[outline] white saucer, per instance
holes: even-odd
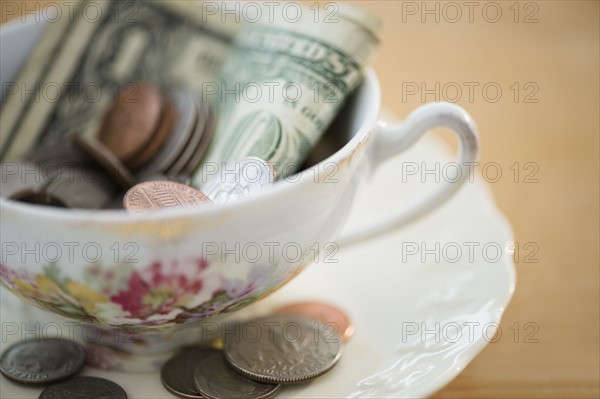
[[[469,183],[446,204],[435,212],[405,229],[365,244],[344,249],[331,257],[339,263],[326,262],[322,259],[276,293],[236,314],[243,317],[261,315],[282,304],[302,300],[327,301],[345,310],[354,322],[357,331],[346,345],[341,361],[332,371],[308,384],[284,387],[277,398],[348,398],[365,397],[388,398],[415,398],[429,396],[451,381],[485,346],[491,339],[515,288],[515,272],[509,247],[513,240],[509,224],[496,207],[489,189],[477,178],[474,183]],[[349,228],[359,228],[362,222],[377,214],[406,203],[434,184],[435,175],[405,175],[403,184],[402,167],[413,161],[423,171],[422,162],[428,162],[428,170],[433,170],[435,161],[448,159],[448,149],[435,139],[426,137],[405,154],[388,162],[376,174],[372,182],[362,187],[349,223]],[[82,374],[107,378],[121,385],[132,399],[174,398],[161,384],[158,374],[128,374],[87,369]],[[1,326],[19,325],[25,316],[18,301],[8,293],[2,292]],[[20,386],[0,377],[0,398],[37,398],[42,388]],[[19,334],[7,336],[3,327],[2,350],[19,339]],[[439,242],[439,263],[432,252],[421,260],[422,253],[436,247]],[[496,248],[502,249],[497,261]],[[462,256],[458,257],[457,247],[462,249]],[[420,183],[421,177],[428,181],[425,185]],[[469,253],[469,248],[473,248],[473,259]],[[416,249],[422,252],[411,255]]]

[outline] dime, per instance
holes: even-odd
[[[237,373],[227,365],[220,350],[208,356],[197,365],[194,372],[195,387],[202,396],[208,399],[227,399],[231,398],[246,399],[262,399],[271,398],[280,391],[282,385],[276,384],[269,384],[251,380]]]
[[[236,162],[228,163],[221,168],[218,173],[208,180],[202,187],[203,192],[215,203],[224,203],[242,198],[256,192],[260,191],[269,186],[273,183],[275,177],[273,168],[264,160],[254,157],[247,157]]]
[[[301,302],[287,305],[280,308],[275,311],[276,313],[297,314],[301,314],[313,319],[321,321],[324,323],[327,330],[335,329],[341,338],[342,342],[346,342],[354,333],[354,327],[351,323],[347,315],[339,309],[333,306],[324,303],[316,302]]]
[[[83,348],[75,342],[61,339],[46,339],[31,341],[22,341],[8,348],[0,359],[0,372],[8,378],[17,382],[36,384],[45,383],[62,380],[78,372],[84,366],[85,356]]]
[[[151,181],[138,184],[127,191],[123,200],[125,209],[132,213],[140,213],[150,209],[174,207],[187,206],[197,206],[211,203],[210,199],[201,192],[183,184],[169,181]]]
[[[152,159],[160,150],[170,136],[173,130],[173,126],[176,118],[175,111],[170,101],[167,99],[163,102],[161,118],[157,128],[151,140],[145,148],[131,160],[127,162],[127,166],[132,170],[137,170]]]
[[[175,162],[189,140],[193,132],[194,125],[197,119],[197,109],[195,103],[195,95],[191,92],[187,90],[180,90],[173,95],[172,100],[174,104],[175,116],[175,121],[172,131],[163,146],[153,159],[145,165],[142,171],[143,174],[160,173],[166,172],[169,167]]]
[[[300,315],[278,314],[238,324],[235,334],[228,332],[224,339],[224,352],[226,360],[233,368],[247,377],[258,381],[283,384],[304,382],[312,379],[330,370],[340,358],[342,353],[342,346],[338,335],[330,331],[321,323]]]
[[[165,363],[161,370],[161,380],[166,389],[175,394],[185,398],[203,398],[196,389],[194,379],[194,370],[198,364],[212,354],[216,353],[220,355],[220,351],[211,348],[201,347],[191,347],[185,349],[177,355]]]
[[[102,378],[94,377],[77,377],[51,385],[43,390],[38,399],[127,399],[127,395],[123,388],[111,381]]]
[[[79,136],[75,139],[76,143],[98,163],[114,180],[118,185],[125,189],[127,189],[134,185],[136,181],[132,174],[127,168],[111,151],[95,138]]]
[[[135,83],[128,86],[120,92],[116,101],[105,114],[98,132],[98,139],[119,159],[124,162],[128,162],[145,148],[151,141],[153,135],[158,127],[161,115],[162,97],[154,86],[143,83]]]

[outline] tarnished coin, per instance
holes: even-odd
[[[143,150],[150,142],[159,124],[162,108],[162,96],[154,86],[144,83],[135,83],[129,85],[122,90],[114,104],[110,107],[104,116],[98,132],[98,139],[119,159],[123,162],[127,162]]]
[[[128,169],[111,151],[95,138],[89,137],[78,136],[75,140],[77,144],[97,162],[114,180],[118,185],[125,189],[129,188],[135,184],[136,180]]]
[[[29,162],[39,164],[44,171],[46,175],[50,176],[55,168],[64,167],[74,167],[89,166],[95,163],[93,159],[90,159],[89,155],[82,150],[71,138],[60,138],[62,139],[53,140],[45,142],[31,151],[26,158]]]
[[[140,213],[151,209],[175,207],[188,206],[199,206],[211,203],[210,199],[201,192],[183,184],[170,181],[151,181],[138,184],[127,191],[124,197],[123,201],[125,209],[132,213]]]
[[[70,207],[59,198],[53,195],[43,191],[28,190],[24,190],[14,194],[9,198],[19,202],[37,205],[52,206],[57,207],[68,208]]]
[[[60,178],[55,180],[48,185],[44,191],[69,207],[87,209],[98,209],[102,208],[111,201],[115,192],[117,191],[117,187],[113,180],[103,171],[98,168],[88,168],[78,167],[76,168],[64,168],[60,174]]]
[[[319,302],[301,302],[297,303],[293,303],[282,307],[276,310],[275,313],[299,314],[304,315],[312,319],[315,319],[323,322],[328,330],[334,330],[338,333],[342,340],[342,342],[346,342],[354,333],[354,327],[345,313],[339,309],[331,305]]]
[[[228,331],[224,338],[224,352],[227,362],[238,371],[249,378],[259,381],[284,384],[308,381],[330,370],[340,359],[342,352],[342,347],[339,336],[334,332],[328,331],[322,323],[300,315],[284,314],[278,314],[238,324],[235,334]]]
[[[264,399],[273,397],[281,389],[281,385],[264,383],[252,380],[237,373],[227,365],[221,352],[218,351],[211,354],[199,363],[195,369],[194,374],[195,387],[202,396],[208,399],[228,399],[232,398],[245,399]]]
[[[215,203],[224,203],[239,199],[264,189],[273,183],[275,177],[273,167],[265,161],[256,157],[247,157],[235,162],[228,163],[221,167],[218,173],[208,180],[202,187],[203,192]]]
[[[127,395],[124,389],[117,384],[111,381],[101,378],[84,376],[86,377],[76,377],[65,381],[59,382],[50,386],[43,390],[38,399],[127,399]]]
[[[4,162],[0,163],[1,172],[0,189],[0,196],[5,198],[16,199],[26,193],[37,193],[42,192],[49,182],[45,172],[39,165],[29,162],[22,162],[17,161],[13,162]]]
[[[209,356],[215,353],[221,357],[221,352],[215,349],[203,347],[191,347],[185,349],[180,353],[165,363],[161,370],[161,380],[166,389],[175,394],[185,398],[192,398],[196,399],[203,398],[196,389],[194,379],[194,371],[197,365]]]
[[[39,384],[62,380],[78,372],[84,366],[85,356],[83,348],[75,342],[61,339],[23,341],[10,347],[5,351],[0,359],[0,372],[8,378],[12,380],[24,383]]]

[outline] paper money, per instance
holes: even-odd
[[[315,18],[313,11],[294,3],[300,10],[297,21],[276,13],[263,12],[261,21],[245,23],[236,39],[234,48],[223,68],[221,85],[216,92],[219,120],[215,137],[203,164],[193,176],[193,184],[200,188],[209,178],[207,163],[211,163],[210,172],[214,172],[214,167],[246,157],[253,156],[266,160],[274,167],[278,178],[291,174],[299,167],[303,159],[333,119],[347,97],[361,82],[363,68],[379,44],[375,34],[379,26],[378,20],[368,13],[350,6],[336,5],[338,11],[329,18]]]
[[[7,88],[7,99],[0,112],[0,159],[13,160],[21,157],[40,143],[74,134],[92,135],[97,129],[104,110],[128,83],[141,81],[152,82],[166,92],[173,87],[186,87],[200,92],[203,82],[211,82],[216,79],[230,50],[232,41],[238,29],[235,19],[229,17],[224,23],[219,13],[211,12],[198,1],[156,0],[81,0],[75,7],[72,2],[65,2],[56,18],[48,22],[48,26],[22,70],[17,82],[2,82]]]

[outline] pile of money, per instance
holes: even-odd
[[[72,377],[83,368],[85,361],[85,353],[83,348],[75,342],[57,338],[22,341],[6,349],[0,359],[0,372],[9,379],[23,384],[38,385],[48,385],[42,392],[38,398],[43,399],[68,398],[75,399],[106,398],[117,399],[126,399],[127,395],[121,387],[112,381],[95,377]]]
[[[166,363],[161,370],[161,381],[169,391],[181,397],[194,398],[222,399],[235,397],[248,399],[269,398],[275,396],[281,389],[283,385],[309,382],[330,370],[341,358],[344,342],[350,337],[352,328],[346,316],[337,308],[321,303],[300,303],[287,306],[268,316],[224,326],[221,333],[222,349],[203,347],[188,347]]]
[[[112,105],[107,109],[99,127],[93,136],[74,135],[62,140],[47,142],[34,149],[19,163],[3,163],[3,172],[14,169],[15,173],[3,173],[2,184],[2,195],[12,199],[25,202],[76,208],[97,209],[112,207],[123,198],[122,190],[127,190],[139,182],[160,176],[160,180],[179,179],[187,175],[197,167],[212,138],[214,131],[214,120],[210,105],[202,101],[192,92],[185,89],[177,90],[171,95],[162,95],[155,86],[141,82],[129,86],[120,93]]]
[[[8,87],[5,104],[0,113],[0,160],[2,164],[1,196],[22,202],[59,207],[93,209],[124,208],[133,212],[176,206],[202,206],[226,203],[265,189],[276,180],[296,172],[362,78],[362,70],[377,47],[378,20],[358,8],[334,2],[334,13],[315,14],[315,10],[296,3],[297,15],[292,21],[285,13],[275,13],[262,3],[260,17],[249,21],[242,17],[228,18],[229,12],[212,3],[177,1],[106,0],[94,5],[101,10],[96,21],[86,17],[84,11],[90,0],[81,0],[48,27],[14,85]],[[57,98],[44,95],[44,88],[58,83],[62,89]],[[19,88],[36,87],[32,97],[24,96]],[[90,99],[91,88],[100,95]]]
[[[248,399],[263,399],[275,396],[285,384],[297,384],[311,381],[332,369],[340,359],[343,351],[343,343],[349,339],[354,330],[345,314],[340,310],[330,305],[317,302],[289,304],[277,310],[271,315],[241,322],[224,324],[221,329],[220,340],[211,346],[197,346],[184,348],[181,352],[166,362],[161,369],[160,378],[165,388],[175,395],[186,398],[228,399],[233,397]],[[26,340],[7,348],[0,359],[0,372],[9,379],[21,383],[34,385],[49,384],[40,394],[39,399],[63,398],[80,399],[101,398],[122,399],[127,398],[126,392],[118,385],[108,380],[94,377],[73,377],[84,367],[85,355],[83,348],[75,342],[62,339]]]

